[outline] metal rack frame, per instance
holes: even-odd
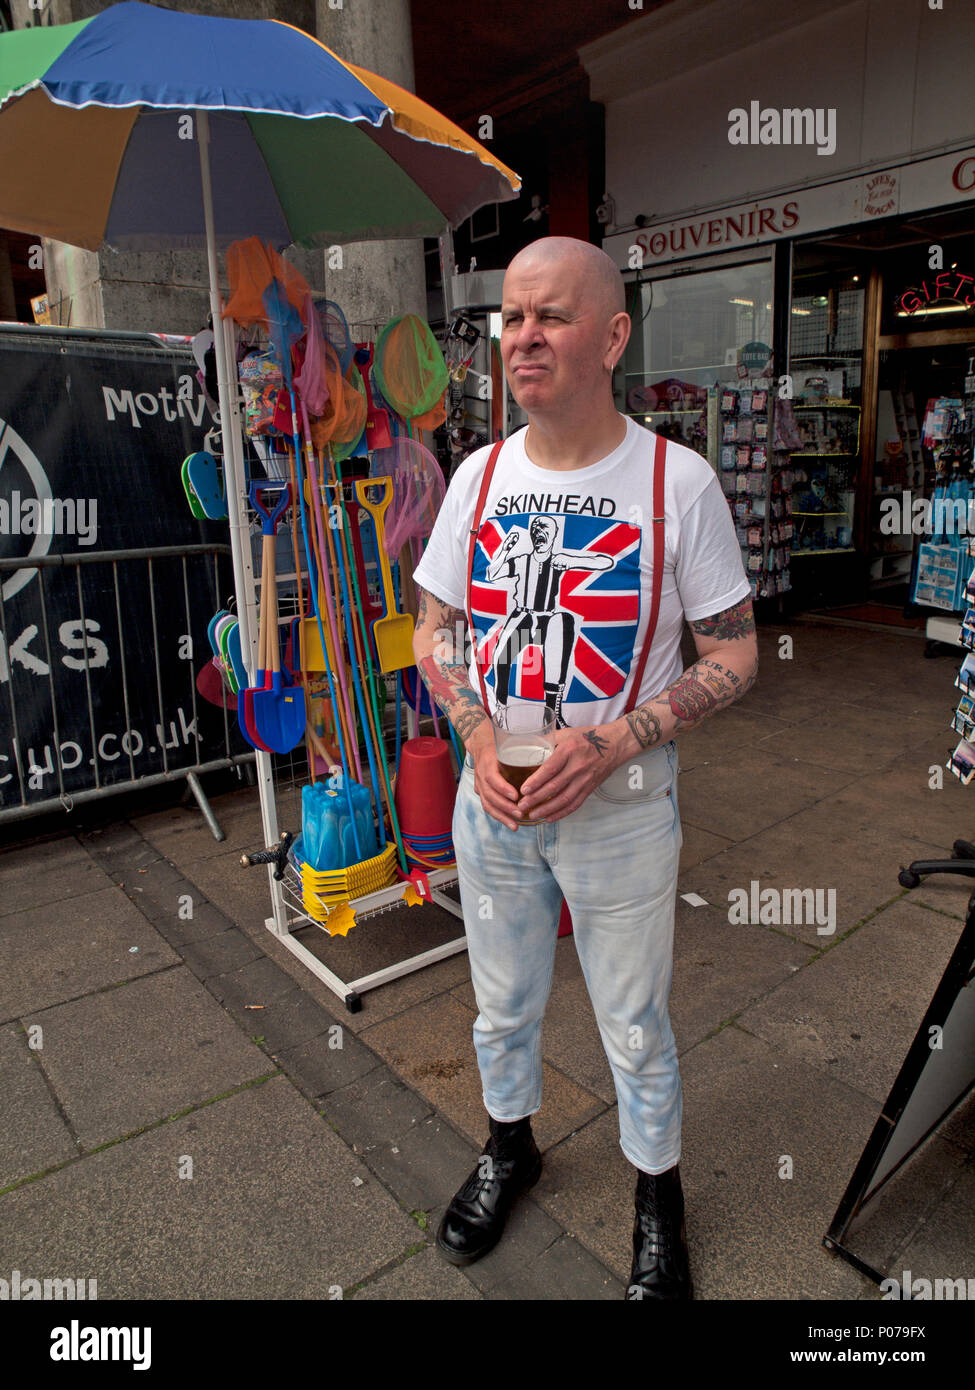
[[[236,375],[236,355],[233,325],[225,319],[223,341],[231,407],[229,419],[223,422],[223,455],[232,545],[235,552],[235,592],[246,664],[251,674],[257,669],[258,587],[252,556],[253,535],[256,522],[249,505],[240,408],[240,390]],[[351,1013],[361,1011],[363,993],[467,949],[465,935],[351,981],[344,981],[294,936],[294,930],[314,925],[331,937],[326,926],[306,912],[297,878],[269,863],[267,869],[272,914],[265,919],[265,927],[344,1003]],[[396,908],[402,903],[421,906],[426,895],[411,879],[351,900],[348,906],[357,923]],[[277,776],[271,754],[256,751],[257,782],[265,846],[281,845],[276,797]],[[448,867],[425,874],[430,900],[463,920],[462,909],[441,890],[457,880],[457,869]],[[294,569],[277,574],[278,585],[295,581]],[[408,710],[408,736],[416,736],[415,716]],[[327,918],[331,913],[329,905],[321,904]]]

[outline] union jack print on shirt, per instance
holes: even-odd
[[[543,700],[548,690],[558,689],[565,705],[615,697],[622,691],[631,669],[640,617],[640,577],[641,527],[592,516],[527,513],[488,518],[481,526],[475,551],[471,595],[478,659],[488,687],[527,700]]]

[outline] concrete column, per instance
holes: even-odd
[[[343,269],[325,269],[327,294],[341,306],[356,336],[366,336],[396,315],[408,312],[427,317],[423,239],[351,243],[343,248]],[[316,0],[317,36],[342,59],[366,68],[409,90],[415,89],[409,0]]]

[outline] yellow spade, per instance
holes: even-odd
[[[300,620],[300,648],[301,670],[305,672],[323,672],[328,669],[323,651],[318,619],[313,614]],[[320,584],[318,594],[322,629],[324,633],[329,666],[333,672],[337,671],[333,644],[327,615],[325,594],[323,588]]]
[[[391,572],[385,546],[384,517],[392,498],[393,480],[389,477],[356,480],[356,495],[360,504],[369,512],[375,527],[386,614],[374,622],[373,630],[380,671],[387,672],[412,667],[415,663],[413,648],[414,620],[412,614],[397,614]],[[366,495],[371,488],[380,488],[382,494],[378,503],[371,502]]]

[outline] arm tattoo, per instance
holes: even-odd
[[[661,723],[650,703],[639,707],[626,715],[627,722],[641,747],[649,749],[659,742],[661,738]]]
[[[692,621],[688,624],[692,631],[702,636],[713,637],[718,640],[739,639],[755,633],[752,599],[744,599],[736,605],[715,615]]]
[[[430,694],[450,720],[458,735],[465,743],[477,727],[489,718],[469,680],[463,641],[442,640],[443,635],[449,638],[452,633],[462,637],[466,627],[466,619],[463,612],[418,586],[418,629],[425,625],[429,629],[431,622],[436,623],[438,640],[432,654],[418,659],[417,665],[420,675]]]
[[[447,626],[449,615],[457,611],[445,601],[416,585],[418,604],[417,626],[422,626],[431,617],[430,604],[440,611],[433,615],[437,621],[437,625],[442,627]]]
[[[669,713],[673,718],[672,732],[694,727],[715,711],[735,702],[751,688],[757,677],[757,668],[748,676],[743,678],[711,657],[701,659],[686,671],[665,691],[626,715],[627,722],[641,747],[648,750],[663,739],[662,718]]]
[[[593,730],[585,731],[584,737],[596,750],[600,756],[604,756],[605,752],[609,745],[607,740],[599,735]]]
[[[678,720],[685,724],[694,723],[705,716],[717,702],[713,694],[695,674],[696,668],[692,668],[680,677],[669,689],[669,702],[671,710]]]

